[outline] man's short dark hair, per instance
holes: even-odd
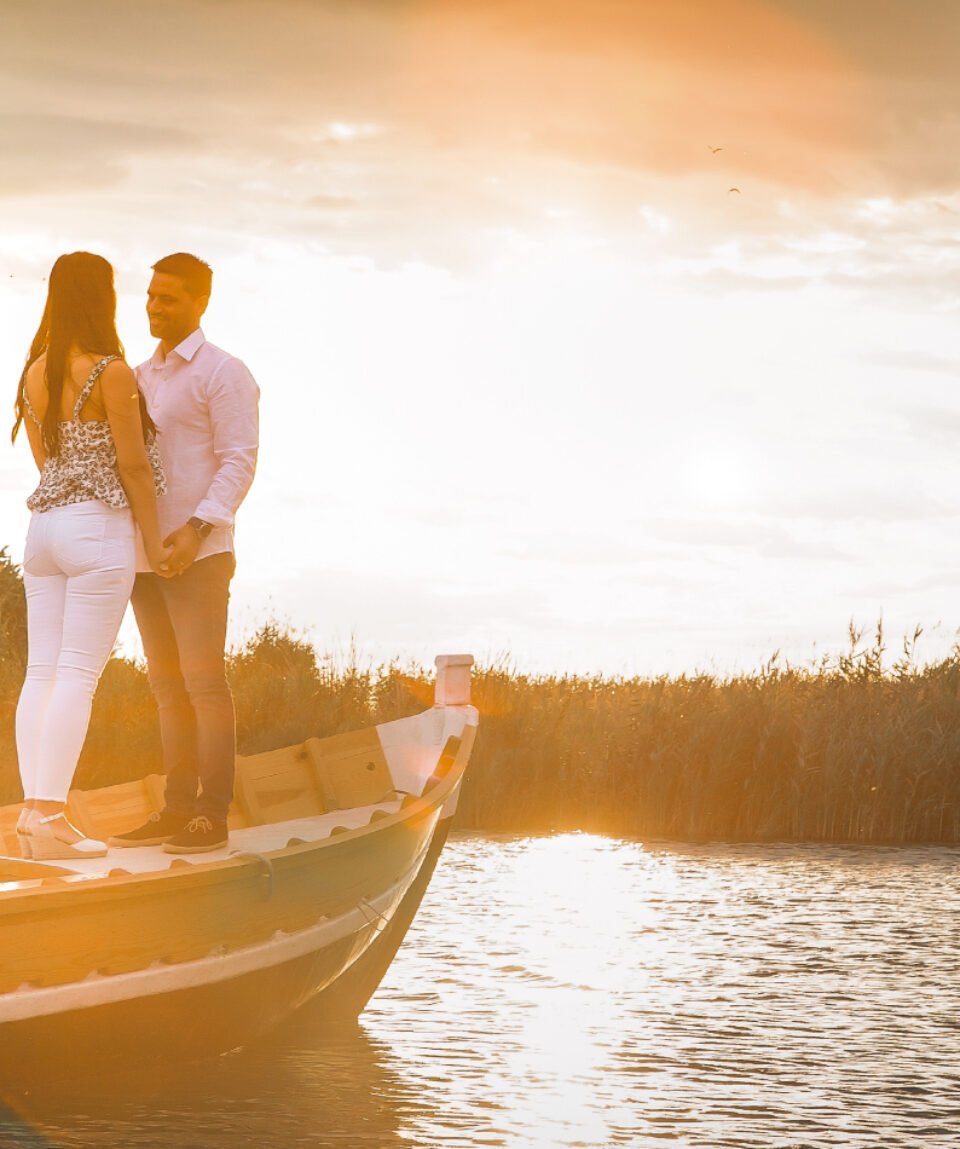
[[[175,253],[162,258],[153,265],[152,270],[179,278],[193,297],[210,296],[212,287],[212,269],[206,262],[191,254],[185,253]]]

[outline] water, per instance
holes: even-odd
[[[683,846],[612,841],[585,835],[530,838],[453,836],[412,933],[355,1034],[323,1038],[309,1014],[258,1048],[146,1079],[104,1081],[55,1098],[15,1095],[0,1125],[2,1149],[287,1149],[291,1147],[504,1147],[523,1149],[680,1146],[815,1149],[828,1146],[933,1149],[960,1144],[960,850],[760,846]]]

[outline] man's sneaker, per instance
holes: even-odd
[[[180,854],[198,853],[216,850],[227,845],[228,833],[226,823],[214,822],[203,814],[192,818],[181,830],[166,841],[163,848],[166,852]]]
[[[156,845],[166,842],[181,830],[190,820],[190,816],[176,814],[166,810],[152,814],[143,825],[126,833],[113,836],[108,839],[108,845],[112,847],[136,847]]]

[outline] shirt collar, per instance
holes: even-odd
[[[206,341],[202,329],[198,327],[179,344],[171,350],[170,355],[176,355],[186,362],[191,362],[197,352]],[[161,357],[159,344],[152,357],[152,364],[156,367],[162,366],[164,361]]]

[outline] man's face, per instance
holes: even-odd
[[[198,327],[208,301],[208,296],[193,297],[180,278],[166,273],[155,272],[149,284],[146,308],[151,335],[161,340],[168,349],[175,347]]]

